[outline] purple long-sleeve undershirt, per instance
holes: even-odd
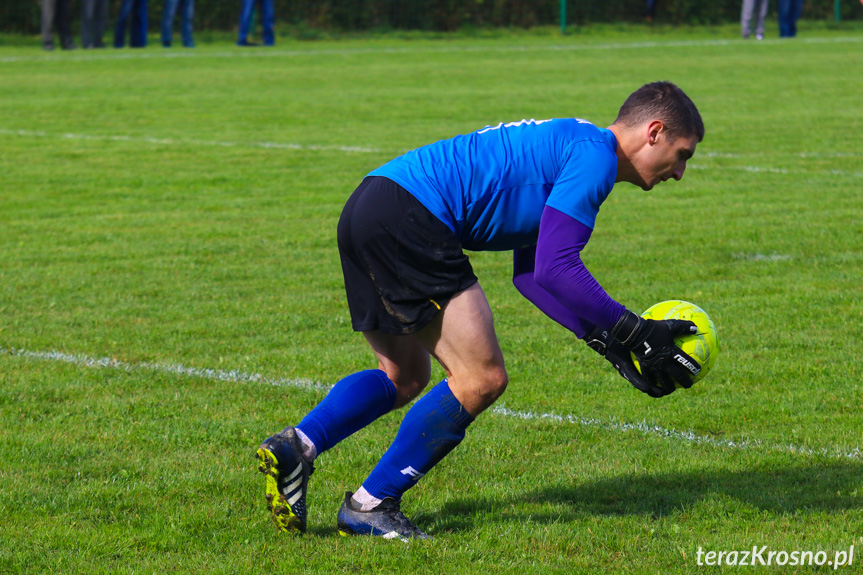
[[[588,271],[581,259],[580,254],[590,238],[592,230],[575,219],[547,205],[542,214],[537,245],[515,250],[514,255],[513,283],[521,294],[549,317],[582,338],[595,326],[604,329],[613,327],[625,311],[625,307],[611,298]]]

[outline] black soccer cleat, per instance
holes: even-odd
[[[406,517],[400,510],[400,502],[390,498],[386,498],[375,508],[369,511],[361,511],[355,507],[351,499],[353,492],[347,492],[343,503],[338,513],[337,524],[339,532],[342,536],[355,535],[367,535],[383,537],[385,539],[401,539],[405,541],[409,539],[432,539],[429,535],[423,532]]]
[[[282,531],[290,533],[305,533],[307,525],[306,497],[309,477],[314,471],[314,466],[302,456],[302,445],[293,427],[287,427],[281,432],[266,439],[255,453],[260,461],[258,470],[266,475],[266,495],[267,505],[278,528]]]

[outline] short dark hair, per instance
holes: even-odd
[[[696,136],[698,143],[702,141],[705,133],[705,129],[701,116],[692,100],[676,85],[667,81],[661,81],[646,84],[631,94],[623,104],[614,123],[626,127],[633,127],[658,118],[663,122],[670,137],[675,138],[682,136]]]

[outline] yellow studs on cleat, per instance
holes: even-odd
[[[266,476],[265,496],[268,510],[272,513],[273,519],[276,525],[281,531],[289,533],[302,533],[302,522],[292,511],[287,501],[278,489],[278,460],[270,450],[262,447],[257,450],[256,455],[260,461],[257,469]]]

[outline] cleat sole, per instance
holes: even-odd
[[[266,476],[265,496],[267,503],[267,508],[271,513],[276,526],[283,532],[294,534],[299,534],[304,532],[300,518],[292,512],[290,506],[278,488],[278,460],[272,452],[265,448],[259,448],[256,453],[259,460],[258,470]]]

